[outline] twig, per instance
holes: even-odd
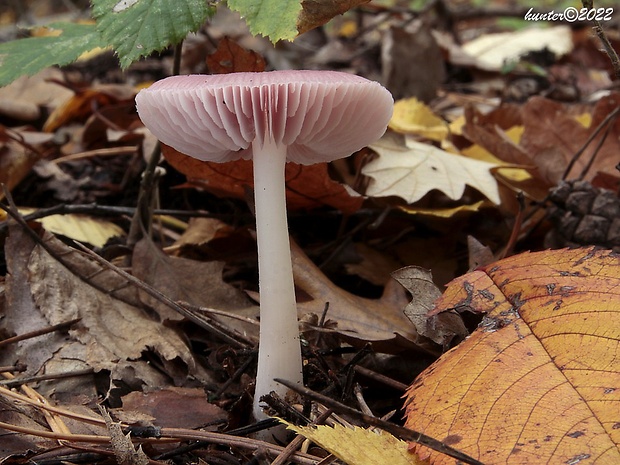
[[[299,394],[300,394],[325,405],[337,412],[345,413],[368,425],[379,428],[403,440],[414,442],[425,446],[468,464],[471,465],[483,465],[481,462],[445,444],[438,440],[419,432],[405,428],[372,416],[366,415],[361,412],[314,391],[283,379],[274,379]]]
[[[56,164],[79,160],[96,156],[108,156],[131,155],[135,155],[137,151],[135,146],[123,146],[121,147],[105,148],[75,153],[51,160],[51,163]]]
[[[96,372],[91,368],[87,368],[87,369],[71,371],[62,373],[52,373],[41,375],[32,376],[17,378],[19,377],[0,381],[0,385],[4,386],[8,388],[13,388],[28,383],[46,380],[61,379],[90,375]]]
[[[360,383],[355,383],[353,389],[354,394],[358,404],[362,413],[369,416],[375,416],[374,414],[364,399],[362,389]]]
[[[606,53],[610,59],[616,78],[620,80],[620,60],[616,52],[603,29],[601,23],[597,18],[594,22],[595,23],[594,30],[602,44]],[[586,8],[592,10],[593,8],[593,0],[582,0],[582,5]]]
[[[4,373],[8,372],[9,373],[22,372],[26,370],[27,366],[24,364],[18,363],[18,364],[10,366],[0,366],[0,373]]]
[[[384,375],[376,372],[360,365],[355,365],[354,369],[357,373],[386,385],[396,390],[404,392],[408,387],[407,385]]]
[[[72,320],[54,325],[44,328],[26,333],[5,339],[0,341],[0,348],[4,347],[4,346],[43,335],[68,328],[81,320],[81,318],[77,318]]]

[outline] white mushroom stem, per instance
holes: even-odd
[[[288,229],[286,210],[285,184],[286,146],[268,140],[263,143],[256,140],[253,144],[253,157],[255,192],[255,207],[259,270],[260,312],[260,328],[258,366],[254,405],[254,415],[258,420],[266,417],[259,405],[260,397],[274,391],[283,398],[287,397],[289,389],[273,380],[279,377],[295,383],[303,384],[301,352]]]

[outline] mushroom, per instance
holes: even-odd
[[[286,379],[293,383],[303,384],[302,362],[285,202],[285,163],[289,161],[307,165],[346,157],[381,137],[392,114],[393,102],[391,94],[377,83],[349,73],[329,71],[272,71],[259,73],[175,76],[164,79],[139,92],[136,99],[138,113],[145,126],[162,142],[187,155],[204,161],[225,162],[241,158],[253,158],[256,227],[259,267],[260,323],[258,367],[255,391],[254,414],[256,418],[265,418],[259,403],[260,397],[273,391],[284,397],[290,394],[285,386],[275,382],[274,378]]]

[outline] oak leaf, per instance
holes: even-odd
[[[468,158],[460,155],[449,153],[430,145],[407,139],[404,147],[385,137],[369,147],[378,153],[379,157],[365,165],[362,169],[363,174],[372,178],[365,195],[373,197],[398,196],[410,203],[414,203],[435,188],[446,194],[450,199],[457,200],[461,198],[467,185],[475,188],[496,204],[500,203],[498,184],[490,171],[498,165]]]
[[[620,463],[620,364],[620,271],[618,255],[606,250],[574,249],[521,254],[480,268],[453,281],[430,314],[436,314],[452,309],[486,313],[479,327],[466,341],[447,353],[416,379],[407,392],[406,426],[436,438],[459,449],[484,463],[513,463],[528,464],[551,463]],[[424,458],[430,457],[433,464],[454,464],[455,460],[419,446],[411,445]]]

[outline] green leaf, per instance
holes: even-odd
[[[97,27],[105,41],[113,47],[117,53],[122,68],[126,68],[133,62],[156,51],[161,50],[184,39],[188,33],[198,30],[205,21],[209,15],[213,13],[213,8],[207,0],[92,0],[93,14],[97,21]]]
[[[228,0],[228,4],[229,8],[239,13],[245,20],[249,27],[251,33],[255,35],[260,34],[266,36],[274,43],[280,40],[292,40],[298,35],[297,22],[302,10],[301,0]]]
[[[55,65],[63,66],[73,62],[82,54],[96,48],[105,46],[102,42],[101,38],[94,25],[67,23],[57,23],[49,25],[51,29],[61,30],[63,32],[58,36],[35,37],[16,40],[0,44],[0,86],[5,86],[21,76],[26,75],[31,76],[45,68]]]

